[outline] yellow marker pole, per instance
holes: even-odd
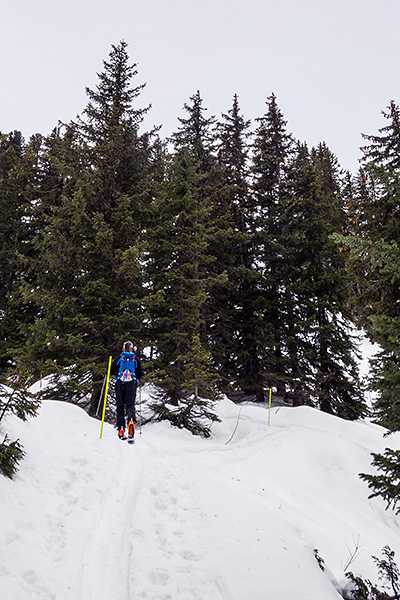
[[[270,425],[270,418],[271,404],[272,388],[270,388],[269,397],[269,405],[268,422],[268,428]]]
[[[103,408],[102,419],[100,435],[100,439],[102,438],[102,434],[104,421],[106,405],[107,400],[108,386],[110,374],[111,365],[112,361],[112,357],[110,355],[109,360],[109,362],[108,367],[106,385],[105,390],[104,403]]]

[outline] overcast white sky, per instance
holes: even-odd
[[[139,107],[151,102],[153,107],[146,117],[146,128],[163,123],[161,134],[166,137],[177,128],[183,105],[196,91],[200,91],[209,114],[219,115],[231,108],[233,95],[237,92],[244,117],[253,120],[265,113],[265,100],[273,92],[294,136],[312,146],[323,140],[337,156],[342,166],[355,172],[360,157],[361,133],[375,133],[385,122],[381,114],[392,98],[400,104],[400,0],[67,0],[1,0],[0,71],[0,132],[20,129],[27,139],[34,132],[49,133],[59,120],[67,122],[83,111],[87,101],[85,86],[93,88],[112,45],[125,38],[132,61],[138,63],[139,73],[133,84],[148,83],[139,101]]]

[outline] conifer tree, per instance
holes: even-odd
[[[345,255],[336,245],[331,236],[335,232],[343,231],[345,224],[345,217],[342,193],[342,184],[337,159],[323,143],[316,148],[312,150],[311,159],[315,176],[313,200],[313,214],[308,223],[308,231],[306,235],[309,245],[308,253],[312,261],[307,270],[309,300],[307,317],[313,341],[312,365],[315,370],[315,391],[318,406],[323,410],[347,419],[355,419],[365,414],[365,404],[362,398],[358,382],[358,370],[356,360],[356,344],[351,333],[352,322],[348,306],[349,289],[345,269]]]
[[[40,205],[42,225],[35,241],[39,257],[34,267],[37,275],[37,286],[30,296],[41,308],[41,315],[32,329],[29,343],[31,356],[43,356],[42,364],[44,372],[57,372],[56,386],[61,398],[82,402],[93,415],[97,407],[108,356],[120,346],[121,338],[129,337],[141,346],[141,325],[143,318],[143,290],[140,260],[142,233],[151,196],[149,177],[150,152],[148,135],[141,137],[139,131],[146,109],[137,109],[133,105],[143,86],[131,87],[132,79],[137,74],[136,65],[130,65],[125,41],[113,47],[95,90],[87,90],[89,102],[80,120],[68,125],[63,135],[54,135],[47,142],[50,150],[47,174],[57,185],[53,192],[48,189],[49,180],[44,177],[45,201]]]
[[[272,93],[267,102],[267,111],[263,117],[257,119],[258,124],[253,143],[252,178],[253,212],[251,228],[253,255],[253,263],[257,276],[253,285],[252,311],[248,321],[249,333],[246,370],[254,392],[259,400],[264,400],[263,387],[275,387],[280,395],[285,396],[285,382],[286,360],[284,353],[285,333],[284,312],[284,289],[282,285],[282,271],[286,258],[283,246],[283,230],[285,209],[287,200],[287,167],[293,141],[291,135],[287,133],[285,120],[277,104],[276,97]]]
[[[371,388],[377,392],[375,407],[377,421],[392,431],[400,429],[400,376],[399,361],[400,321],[398,313],[398,307],[400,300],[400,251],[398,243],[400,230],[400,107],[392,101],[383,115],[387,122],[377,135],[365,135],[368,145],[363,148],[363,167],[358,174],[354,187],[354,195],[351,206],[350,235],[343,239],[350,249],[352,274],[357,283],[352,303],[358,318],[359,325],[363,327],[372,341],[377,342],[383,350],[373,359]]]
[[[248,143],[250,122],[243,117],[240,110],[238,96],[234,95],[232,109],[223,115],[217,129],[219,166],[221,170],[219,187],[212,208],[212,217],[216,227],[216,233],[212,250],[215,257],[216,273],[227,275],[225,279],[215,286],[208,300],[208,320],[213,359],[218,366],[221,387],[224,392],[236,395],[242,391],[242,382],[244,375],[242,364],[243,342],[247,325],[247,302],[250,293],[253,276],[249,229],[250,209],[249,176],[249,147]]]
[[[285,282],[286,338],[286,350],[288,359],[286,384],[287,388],[287,397],[295,404],[313,404],[312,397],[314,388],[313,375],[314,370],[312,365],[313,341],[310,333],[310,312],[309,308],[313,301],[309,286],[310,280],[309,269],[312,264],[314,251],[313,244],[313,224],[315,217],[315,174],[307,144],[297,144],[289,163],[288,176],[288,200],[285,213],[285,221],[283,241],[285,248],[286,259],[283,274]]]
[[[376,475],[361,473],[360,478],[367,482],[369,487],[372,491],[369,498],[380,496],[387,502],[387,508],[392,508],[398,515],[400,512],[400,451],[386,448],[383,455],[372,453],[373,458],[372,465],[378,469],[381,473]]]
[[[400,250],[399,246],[400,232],[400,107],[392,100],[387,110],[382,113],[388,124],[379,130],[379,134],[363,136],[370,144],[364,148],[364,167],[373,182],[375,192],[369,204],[364,203],[365,219],[368,224],[367,236],[371,243],[366,254],[372,277],[367,285],[370,299],[367,319],[363,320],[370,335],[382,348],[382,352],[374,359],[372,387],[379,394],[375,405],[378,422],[392,430],[400,430],[400,369],[399,365],[400,321],[398,306],[400,302]]]
[[[10,307],[10,297],[17,270],[17,254],[19,249],[17,240],[21,238],[21,187],[18,175],[20,161],[23,151],[23,141],[20,132],[15,132],[9,136],[3,135],[0,140],[0,199],[1,203],[0,218],[0,235],[2,242],[0,253],[0,326],[1,330],[0,343],[0,368],[2,373],[10,363],[11,358],[8,351],[10,331],[15,325],[9,317]]]
[[[298,143],[290,159],[287,177],[287,199],[285,213],[282,218],[282,228],[281,243],[286,260],[281,269],[284,313],[284,351],[287,359],[285,383],[288,395],[296,403],[315,404],[323,410],[347,418],[356,418],[363,414],[364,408],[359,389],[355,356],[355,344],[351,334],[351,321],[347,305],[348,293],[344,256],[330,237],[333,232],[342,230],[345,223],[342,192],[342,182],[337,161],[325,144],[321,144],[310,153],[306,145]]]
[[[26,260],[32,256],[32,207],[35,201],[35,189],[38,172],[38,159],[41,143],[41,136],[33,136],[29,143],[25,142],[20,132],[15,131],[7,135],[0,135],[0,236],[1,240],[0,257],[0,373],[2,382],[0,386],[0,429],[2,435],[0,441],[0,472],[11,479],[18,469],[18,465],[25,453],[19,440],[10,440],[8,435],[4,430],[4,417],[11,413],[23,420],[36,414],[39,404],[38,400],[29,392],[29,377],[18,369],[16,362],[17,351],[23,346],[25,329],[33,320],[35,313],[30,305],[22,301],[19,289],[22,280],[30,281],[26,268]]]
[[[214,234],[214,227],[210,220],[215,162],[211,148],[212,137],[210,129],[214,120],[205,118],[200,95],[198,91],[184,107],[189,118],[180,118],[181,126],[174,136],[175,151],[170,160],[164,192],[155,204],[154,219],[158,226],[152,226],[149,269],[152,285],[151,311],[155,338],[157,346],[157,358],[155,362],[155,380],[160,388],[159,401],[153,405],[161,418],[167,418],[176,425],[186,427],[194,433],[209,435],[209,423],[216,419],[208,400],[215,398],[215,375],[206,341],[205,328],[205,307],[208,295],[215,278],[212,269],[212,259],[209,254]]]
[[[379,584],[375,585],[368,579],[364,579],[359,576],[355,576],[351,571],[345,574],[352,584],[351,591],[351,597],[355,600],[399,600],[400,596],[400,573],[399,568],[395,561],[395,553],[389,546],[385,546],[382,550],[382,559],[372,555],[372,558],[376,565],[378,570],[378,576]]]
[[[25,261],[32,255],[32,213],[36,195],[35,189],[38,173],[38,160],[41,144],[41,136],[33,136],[29,143],[25,142],[20,132],[16,131],[0,137],[0,235],[2,242],[0,252],[0,372],[3,376],[9,368],[15,373],[15,353],[23,338],[23,329],[34,319],[34,310],[29,304],[22,302],[19,292],[19,284],[21,280],[28,280]]]
[[[40,404],[38,398],[33,395],[29,390],[29,381],[21,375],[8,379],[7,386],[0,383],[0,417],[1,433],[4,434],[2,420],[9,414],[13,414],[25,422],[28,417],[36,416]],[[3,439],[0,443],[0,472],[11,479],[18,469],[18,464],[23,458],[25,454],[23,447],[18,439],[11,442],[7,434],[5,434]]]

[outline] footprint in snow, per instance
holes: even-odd
[[[167,583],[169,579],[169,575],[167,571],[163,570],[157,570],[155,571],[151,571],[150,574],[150,579],[153,584],[154,585],[161,586],[165,586]]]

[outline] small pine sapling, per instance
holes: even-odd
[[[18,377],[8,381],[8,386],[0,385],[0,424],[7,414],[14,414],[19,418],[24,421],[29,417],[35,416],[40,405],[39,401],[28,389],[28,380]],[[19,463],[23,458],[25,454],[22,446],[18,439],[10,443],[9,438],[6,433],[0,447],[0,473],[10,478],[17,472]]]
[[[400,600],[400,574],[399,569],[394,559],[396,553],[391,550],[389,546],[385,546],[382,550],[383,559],[372,557],[378,569],[378,578],[381,583],[381,589],[370,581],[361,577],[357,577],[351,572],[346,573],[346,577],[350,580],[353,585],[350,596],[351,600]]]
[[[380,496],[387,502],[386,510],[390,507],[398,514],[400,513],[400,451],[386,448],[383,455],[372,453],[373,459],[372,465],[376,467],[378,470],[383,472],[383,474],[377,475],[373,475],[361,473],[360,478],[366,481],[373,492],[368,498]]]

